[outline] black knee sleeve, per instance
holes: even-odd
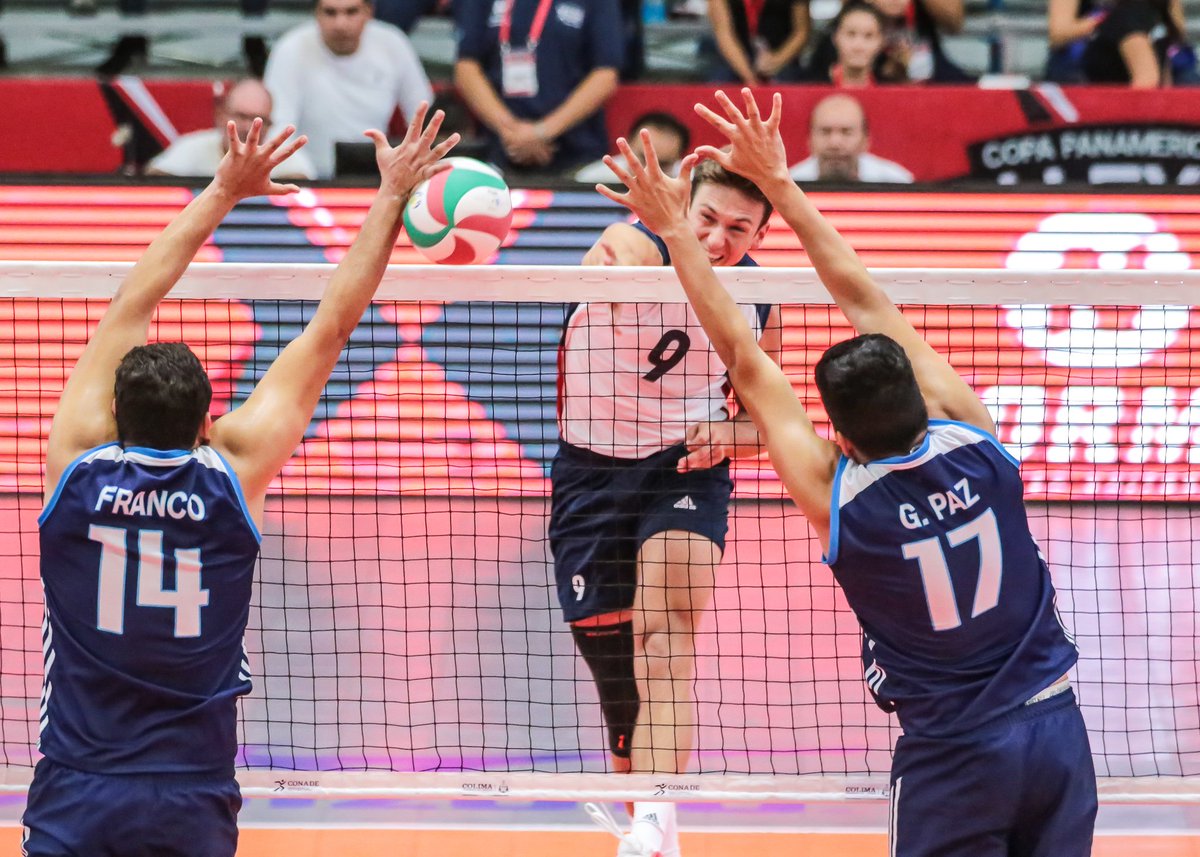
[[[577,649],[589,667],[597,688],[605,722],[608,728],[610,749],[613,755],[624,758],[630,757],[633,730],[637,720],[640,701],[634,672],[633,621],[611,625],[583,627],[572,625],[572,632]]]

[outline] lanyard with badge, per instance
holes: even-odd
[[[501,82],[505,97],[536,97],[538,93],[538,84],[536,62],[536,49],[554,0],[540,0],[524,48],[514,48],[511,44],[511,27],[512,11],[516,0],[507,0],[504,15],[500,24]]]

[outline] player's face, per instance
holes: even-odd
[[[760,245],[768,227],[762,222],[765,209],[762,203],[733,188],[706,182],[696,189],[688,214],[689,222],[713,266],[729,266],[737,264],[746,254]]]
[[[372,17],[372,5],[364,0],[319,0],[316,9],[316,15],[322,40],[332,53],[343,56],[355,53],[358,49],[366,22]]]
[[[870,68],[883,47],[883,33],[878,20],[875,16],[865,11],[855,11],[844,16],[833,36],[834,45],[837,51],[839,63],[846,68],[858,71]]]

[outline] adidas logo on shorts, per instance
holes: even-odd
[[[673,508],[685,510],[694,511],[698,508],[690,496],[685,496],[674,504]]]

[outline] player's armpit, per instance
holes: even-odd
[[[664,264],[662,254],[651,239],[628,223],[615,223],[606,228],[600,239],[587,252],[581,261],[582,266],[660,266]]]

